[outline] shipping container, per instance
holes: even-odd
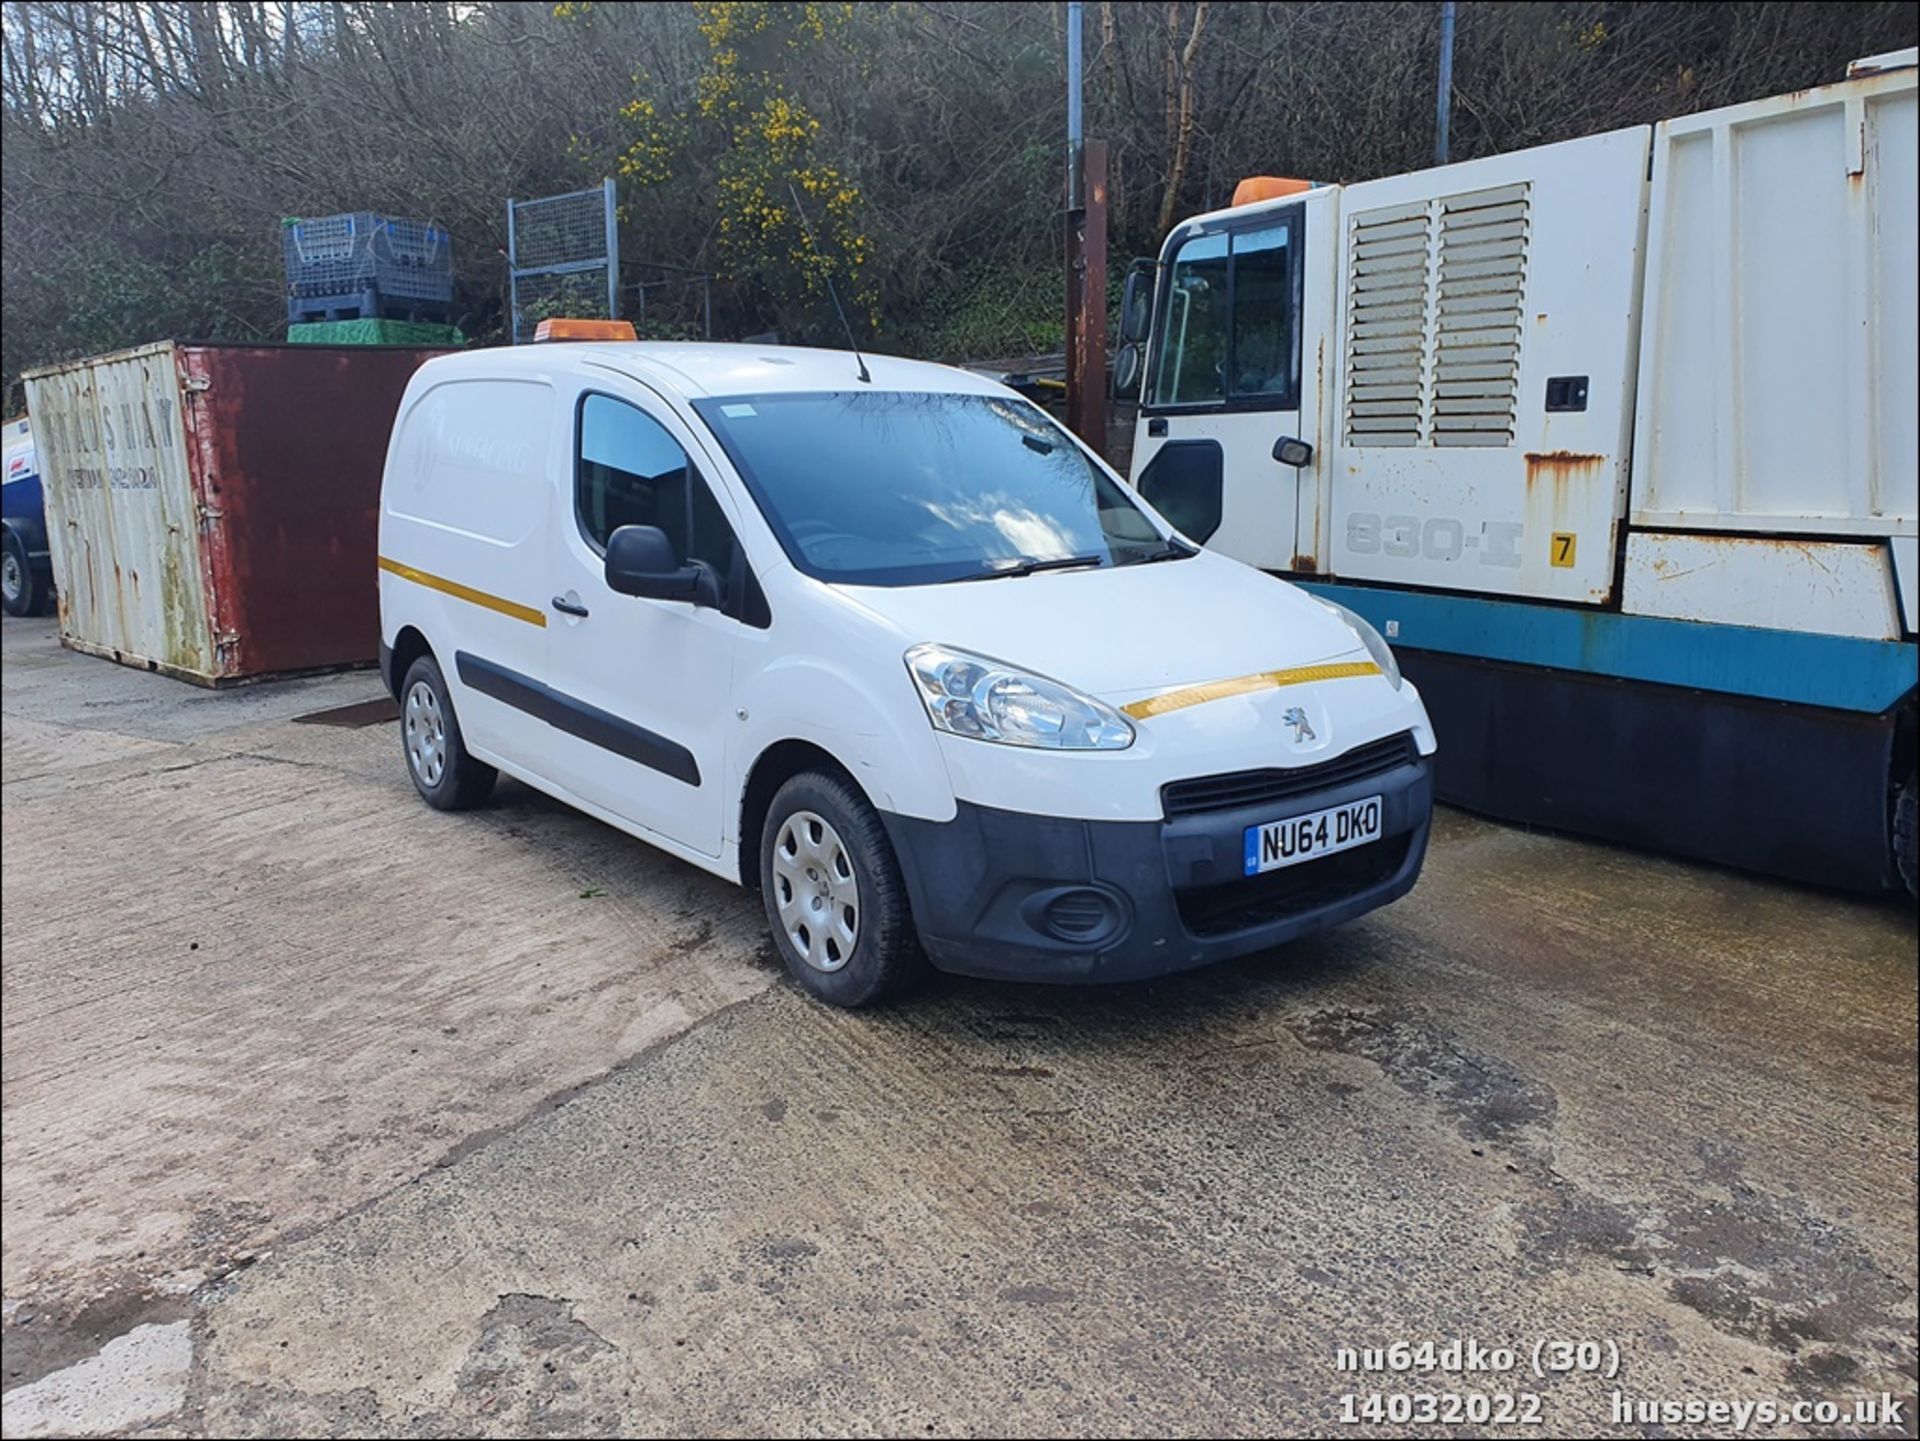
[[[169,341],[27,372],[28,407],[39,445],[63,645],[211,687],[265,675],[371,663],[377,658],[376,518],[380,478],[393,417],[409,376],[437,349],[244,345]]]

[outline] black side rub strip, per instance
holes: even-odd
[[[692,751],[631,722],[556,691],[531,678],[465,652],[455,652],[456,668],[463,683],[479,692],[532,715],[569,734],[695,787],[701,783],[697,763]]]

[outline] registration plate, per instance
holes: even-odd
[[[1244,873],[1249,876],[1357,847],[1380,838],[1382,822],[1382,797],[1375,796],[1323,810],[1247,828],[1244,837]]]

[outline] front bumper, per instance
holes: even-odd
[[[934,965],[949,972],[992,978],[1071,983],[1136,980],[1181,971],[1265,949],[1389,903],[1412,889],[1423,862],[1430,828],[1432,788],[1428,761],[1412,757],[1390,771],[1284,800],[1158,821],[1091,821],[1029,814],[961,802],[953,821],[935,822],[885,813],[924,948]],[[1245,829],[1377,795],[1383,798],[1382,836],[1368,845],[1255,877],[1243,875]]]

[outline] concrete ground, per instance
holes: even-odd
[[[510,784],[483,813],[447,817],[412,797],[389,724],[329,728],[293,718],[379,697],[368,673],[210,693],[59,650],[49,622],[4,625],[4,1430],[11,1434],[1271,1433],[1391,1434],[1396,1392],[1538,1395],[1540,1434],[1696,1434],[1729,1428],[1621,1418],[1617,1404],[1902,1398],[1903,1419],[1846,1434],[1916,1434],[1916,981],[1913,907],[1852,900],[1442,813],[1426,875],[1411,898],[1341,930],[1244,963],[1133,989],[1055,990],[946,981],[895,1010],[848,1016],[805,1001],[769,962],[757,900]],[[1343,1372],[1337,1350],[1457,1338],[1514,1350],[1512,1371]],[[1534,1343],[1587,1341],[1605,1374],[1531,1373]]]

